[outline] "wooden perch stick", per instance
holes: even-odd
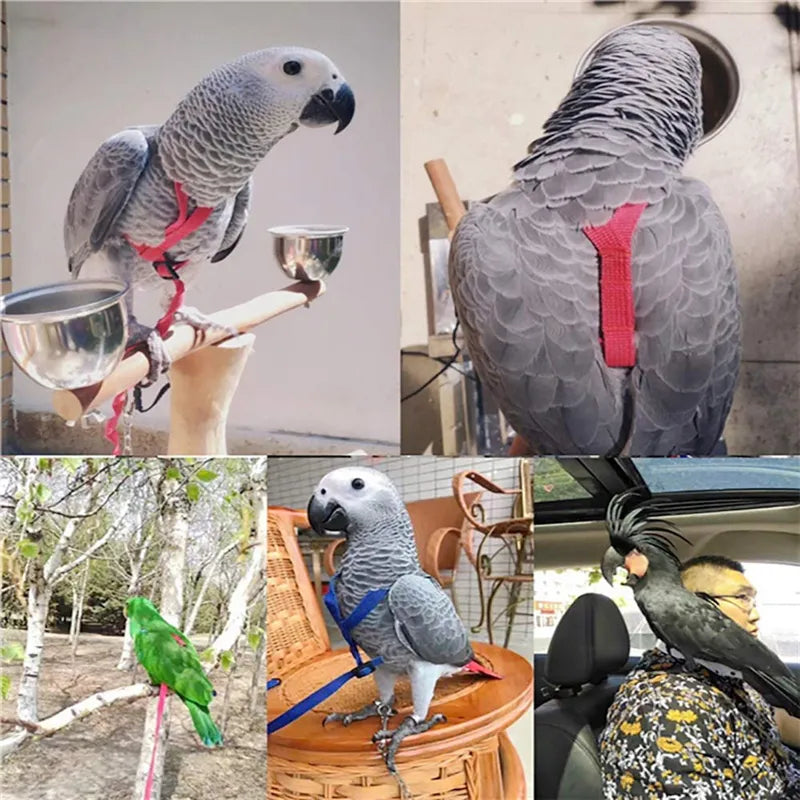
[[[424,163],[425,168],[441,206],[451,235],[455,229],[458,223],[465,213],[465,208],[446,163],[443,159],[435,159]]]
[[[66,421],[77,421],[88,411],[110,400],[118,393],[128,390],[144,378],[148,372],[149,364],[147,356],[138,350],[122,360],[113,372],[101,383],[73,390],[60,390],[53,393],[54,410]],[[283,289],[261,295],[247,302],[210,315],[211,320],[244,332],[268,320],[302,305],[306,305],[324,293],[325,285],[321,280],[310,283],[296,283]],[[199,334],[190,324],[179,324],[171,328],[165,343],[165,347],[173,363],[192,353],[231,338],[224,330],[212,330]]]

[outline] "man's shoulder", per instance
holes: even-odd
[[[650,713],[671,709],[692,708],[697,716],[726,714],[733,711],[730,697],[705,670],[689,670],[685,664],[659,650],[650,650],[642,656],[640,662],[621,685],[614,699],[609,715],[638,713],[643,707]]]

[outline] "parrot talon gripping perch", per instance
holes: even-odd
[[[388,704],[383,704],[379,699],[355,711],[347,713],[337,712],[330,713],[324,718],[322,723],[323,727],[331,722],[340,721],[344,727],[348,727],[352,722],[363,720],[373,716],[378,716],[383,720],[388,718],[397,714],[397,711]]]

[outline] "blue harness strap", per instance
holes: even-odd
[[[331,579],[328,592],[324,598],[325,604],[345,639],[356,662],[356,666],[306,697],[270,722],[267,727],[267,733],[271,734],[287,725],[328,698],[353,678],[362,678],[372,673],[383,662],[383,658],[379,656],[364,663],[352,636],[352,631],[388,594],[388,588],[372,590],[367,593],[348,617],[342,618],[335,595],[335,584],[338,574]],[[273,682],[279,679],[271,679],[268,685]]]

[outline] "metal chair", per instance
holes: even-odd
[[[515,619],[519,615],[532,615],[532,592],[523,591],[525,587],[533,585],[533,507],[530,462],[526,459],[520,459],[520,489],[503,489],[478,472],[469,469],[453,477],[453,494],[470,526],[462,536],[462,547],[477,575],[481,612],[480,620],[471,630],[476,633],[485,625],[490,643],[494,643],[494,625],[501,616],[506,615],[506,627],[503,646],[508,647]],[[470,501],[471,494],[464,491],[467,480],[494,494],[516,496],[514,516],[491,523],[486,521],[484,505]],[[501,589],[506,589],[507,601],[499,613],[494,614],[494,603]],[[519,610],[526,602],[530,602],[531,612]],[[480,537],[477,549],[474,543],[475,533]],[[487,598],[484,582],[490,585]],[[500,545],[493,548],[486,546],[490,543]]]

